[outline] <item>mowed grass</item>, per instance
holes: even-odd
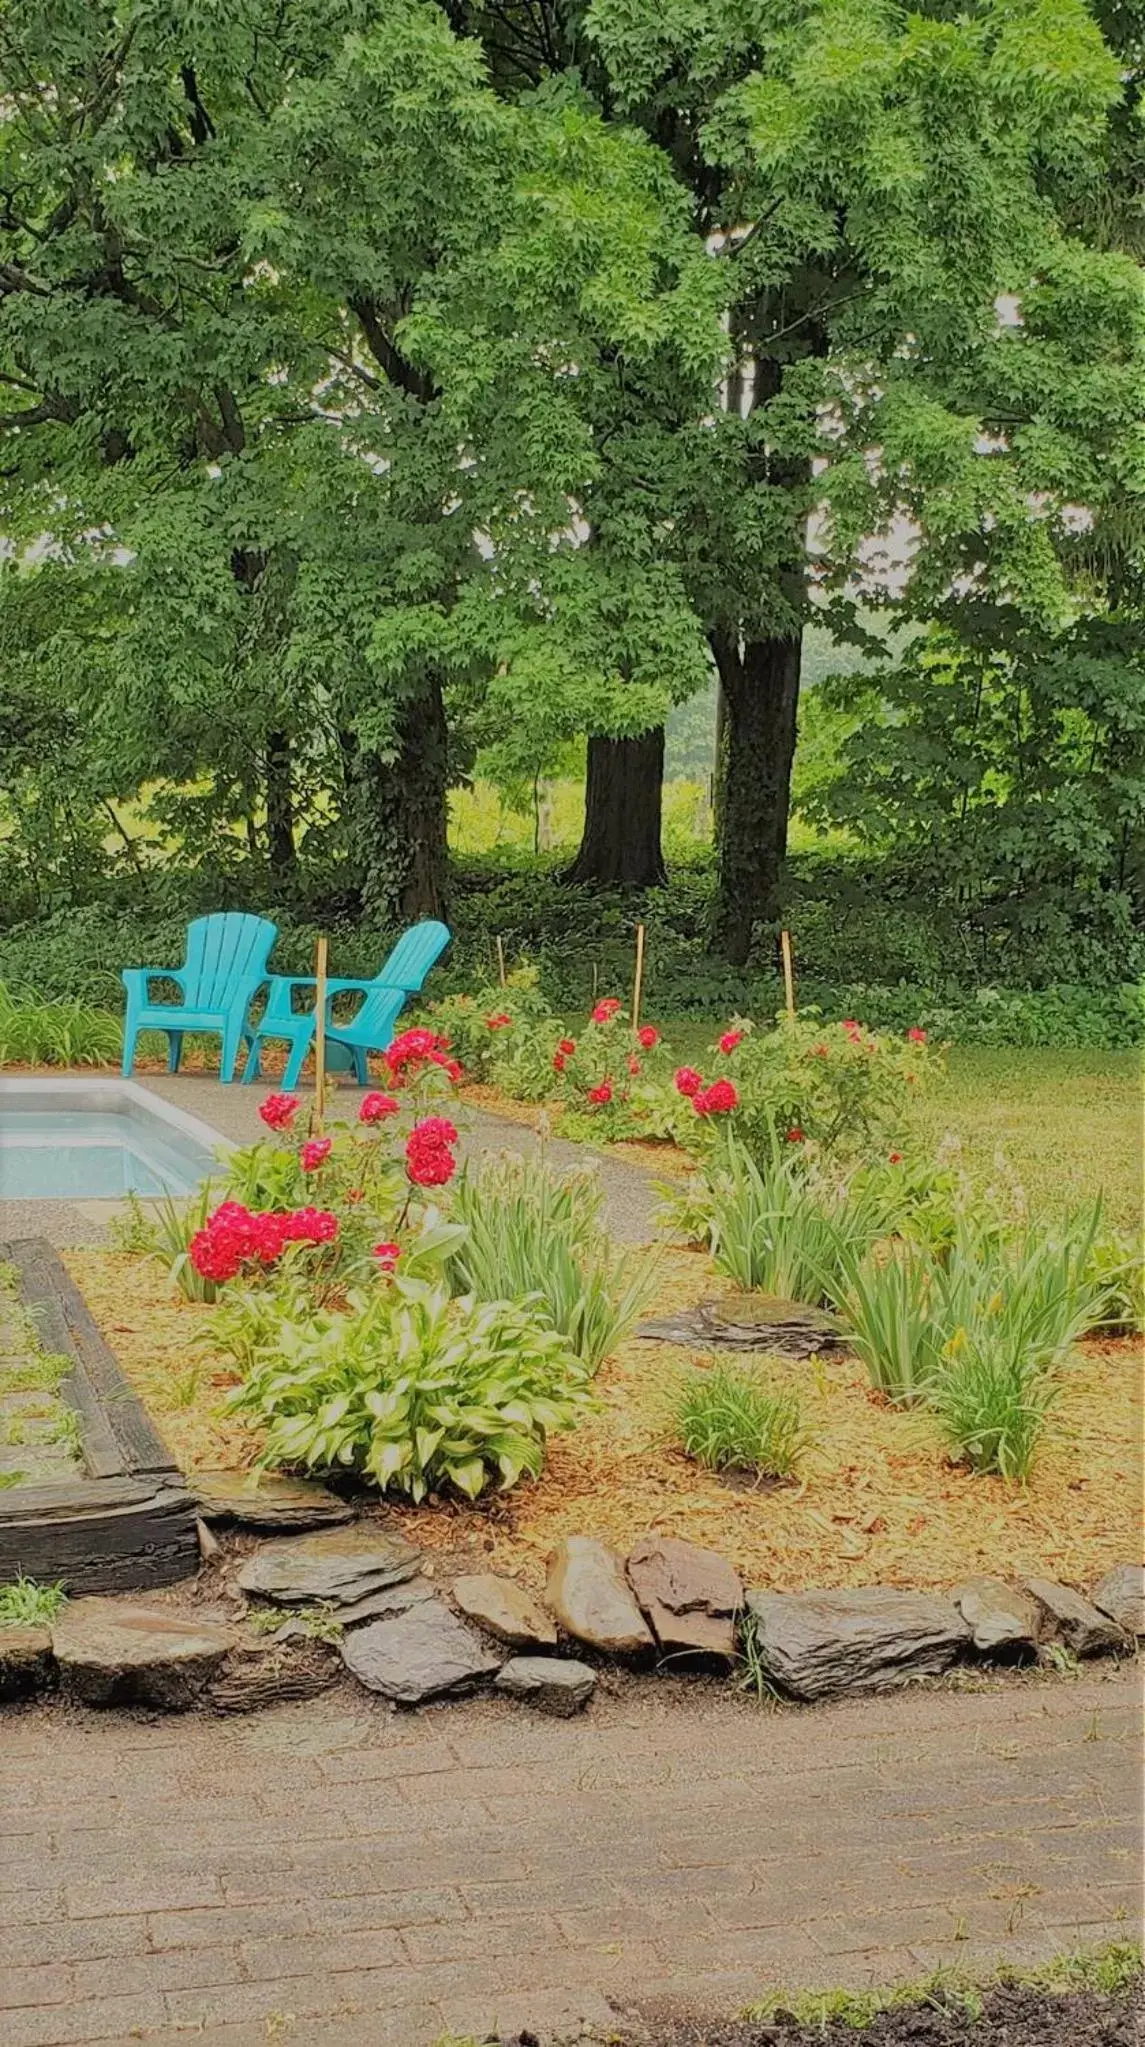
[[[920,1108],[919,1135],[928,1146],[957,1135],[968,1172],[985,1185],[1003,1171],[1023,1186],[1031,1213],[1051,1215],[1101,1193],[1110,1225],[1137,1234],[1142,1221],[1143,1145],[1142,1060],[1138,1052],[955,1047],[948,1052],[945,1073],[936,1078]],[[661,1027],[681,1061],[702,1067],[719,1028],[710,1021],[665,1018]]]

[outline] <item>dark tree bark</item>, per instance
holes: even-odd
[[[585,819],[582,841],[576,859],[562,878],[571,883],[619,886],[632,889],[658,885],[667,879],[661,848],[661,828],[664,728],[658,727],[636,738],[590,737],[588,744]]]
[[[362,908],[388,924],[444,915],[447,893],[447,725],[440,682],[434,678],[422,693],[409,701],[400,715],[396,756],[388,761],[372,750],[360,748],[353,757],[354,825],[359,837],[357,849],[362,874]]]
[[[267,837],[269,859],[272,872],[283,877],[292,875],[298,865],[294,833],[294,802],[291,746],[286,734],[276,730],[267,735],[264,764]]]
[[[713,924],[713,948],[735,966],[744,966],[750,957],[756,924],[777,915],[779,882],[786,851],[792,763],[795,746],[802,637],[737,644],[729,636],[715,634],[711,637],[724,700],[722,758],[716,765],[721,796],[717,894]]]

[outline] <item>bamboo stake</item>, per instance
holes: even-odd
[[[789,1025],[793,1027],[795,1022],[795,1000],[791,946],[789,933],[785,928],[781,933],[781,947],[787,1016]]]
[[[317,941],[314,1051],[315,1063],[314,1108],[314,1126],[320,1133],[325,1111],[326,1087],[326,1012],[328,957],[328,939],[322,934]]]
[[[636,949],[634,982],[632,1008],[632,1030],[635,1035],[639,1025],[644,965],[645,927],[643,923],[639,923],[636,930]]]
[[[496,938],[496,947],[498,963],[499,981],[500,985],[503,989],[506,984],[506,970],[503,938],[499,933]]]

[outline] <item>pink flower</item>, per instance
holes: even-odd
[[[299,1156],[302,1170],[308,1173],[319,1169],[332,1150],[332,1138],[324,1137],[307,1141],[302,1147]]]
[[[364,1096],[359,1111],[359,1120],[367,1124],[375,1124],[399,1112],[399,1104],[391,1095],[378,1091],[373,1091]]]
[[[850,1035],[853,1036],[861,1031],[861,1026],[859,1022],[853,1019],[843,1020],[842,1026],[843,1030]]]
[[[283,1093],[271,1093],[259,1106],[258,1112],[260,1117],[269,1128],[281,1131],[289,1128],[299,1108],[299,1098],[293,1094]]]
[[[457,1064],[446,1057],[450,1049],[450,1041],[424,1027],[415,1027],[402,1034],[391,1043],[383,1056],[395,1081],[399,1081],[425,1063],[436,1063],[449,1070]]]
[[[739,1106],[738,1092],[730,1080],[720,1078],[707,1088],[696,1093],[693,1098],[693,1105],[697,1113],[703,1116],[715,1113],[729,1113]]]
[[[725,1054],[731,1054],[742,1041],[744,1032],[730,1029],[720,1037],[718,1043],[720,1051]]]
[[[906,1034],[909,1042],[917,1044],[925,1044],[927,1041],[927,1031],[918,1027],[912,1027]]]
[[[576,1041],[566,1037],[558,1041],[557,1051],[565,1057],[570,1057],[574,1055],[576,1051]]]
[[[372,1254],[382,1271],[387,1274],[393,1272],[401,1255],[401,1247],[395,1242],[380,1242],[374,1246]]]
[[[654,1048],[660,1042],[660,1033],[655,1027],[647,1025],[640,1028],[637,1034],[637,1040],[640,1046],[646,1051]]]
[[[682,1067],[676,1071],[674,1078],[675,1087],[680,1094],[688,1098],[693,1098],[703,1086],[702,1076],[695,1070],[687,1067]]]
[[[491,1016],[486,1019],[486,1026],[492,1032],[512,1025],[512,1017],[507,1013],[502,1012]]]
[[[605,1023],[611,1020],[619,1013],[622,1005],[617,998],[604,998],[596,1004],[591,1013],[591,1021],[598,1023]]]
[[[786,1133],[786,1141],[790,1143],[800,1143],[805,1141],[805,1134],[802,1128],[798,1126],[791,1126]]]
[[[602,1082],[587,1091],[587,1100],[595,1105],[606,1105],[611,1102],[613,1093],[611,1080],[606,1077]]]

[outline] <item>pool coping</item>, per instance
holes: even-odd
[[[51,1484],[15,1486],[0,1493],[0,1581],[20,1573],[39,1582],[62,1582],[70,1593],[103,1593],[162,1586],[189,1576],[200,1566],[196,1504],[168,1448],[126,1378],[56,1250],[42,1237],[0,1242],[0,1257],[16,1269],[20,1302],[28,1309],[46,1346],[72,1359],[59,1391],[79,1417],[85,1475]]]
[[[31,1097],[52,1107],[51,1097],[57,1096],[56,1105],[107,1113],[134,1108],[213,1155],[228,1154],[238,1149],[233,1140],[204,1120],[129,1078],[94,1073],[90,1076],[48,1073],[0,1077],[0,1110],[7,1104],[14,1107],[22,1097]]]

